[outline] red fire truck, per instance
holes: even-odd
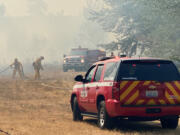
[[[63,71],[66,72],[69,70],[75,69],[73,70],[78,71],[85,71],[95,62],[96,62],[103,57],[107,56],[106,55],[106,53],[107,52],[96,49],[97,50],[91,50],[87,48],[82,48],[81,47],[72,49],[71,50],[69,54],[64,56],[63,65]]]

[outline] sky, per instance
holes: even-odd
[[[32,3],[32,1],[39,1],[39,3],[44,3],[46,8],[48,9],[47,13],[52,14],[62,13],[63,11],[64,15],[78,16],[82,15],[83,8],[86,0],[0,0],[0,4],[4,4],[6,8],[6,16],[25,16],[29,14],[28,12],[29,8]]]

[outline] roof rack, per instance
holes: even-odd
[[[109,57],[104,57],[101,59],[99,60],[101,61],[105,61],[106,60],[116,58],[113,56]]]

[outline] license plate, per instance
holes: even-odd
[[[158,97],[158,91],[154,90],[152,91],[146,91],[146,97],[150,97],[148,98],[154,97]]]

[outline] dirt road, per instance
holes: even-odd
[[[58,73],[54,72],[44,75],[43,79],[42,81],[24,80],[26,81],[16,80],[12,80],[8,78],[4,79],[0,78],[0,135],[109,135],[132,134],[180,134],[180,127],[176,130],[165,130],[161,129],[159,122],[129,122],[125,121],[118,124],[116,128],[112,131],[108,130],[100,130],[96,125],[96,120],[87,118],[82,122],[72,122],[72,115],[69,103],[69,100],[72,87],[74,83],[73,78],[77,73]]]

